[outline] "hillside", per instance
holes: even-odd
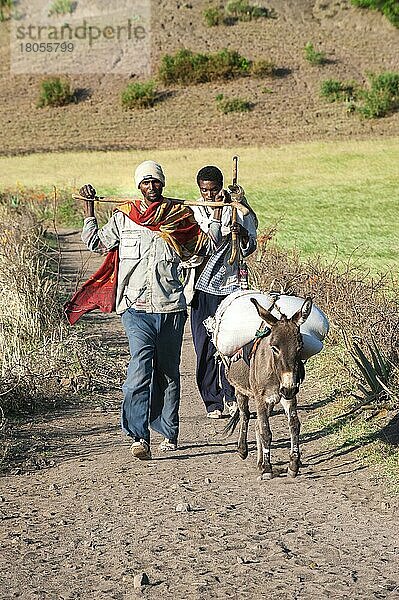
[[[183,47],[199,51],[215,51],[225,47],[236,50],[250,59],[270,59],[277,65],[282,76],[265,79],[246,78],[233,81],[182,87],[160,88],[166,93],[163,100],[150,109],[126,111],[120,106],[120,93],[129,81],[128,76],[69,76],[73,87],[83,90],[81,102],[62,108],[36,109],[38,85],[42,77],[34,75],[11,75],[9,71],[9,22],[0,24],[0,154],[11,154],[72,149],[133,149],[282,144],[287,142],[326,139],[357,139],[397,135],[399,131],[399,113],[381,119],[367,120],[346,112],[345,105],[327,103],[319,97],[320,81],[329,78],[365,82],[367,71],[399,70],[399,31],[380,14],[350,7],[349,0],[269,0],[256,3],[275,10],[277,18],[209,28],[204,25],[202,14],[208,1],[184,2],[180,0],[152,0],[152,69],[155,74],[161,56]],[[244,97],[256,105],[250,113],[224,115],[217,110],[215,97],[219,92],[231,97]],[[316,48],[325,52],[329,61],[325,66],[312,66],[304,59],[303,47],[311,40]]]

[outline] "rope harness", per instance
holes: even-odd
[[[266,326],[266,322],[264,321],[263,320],[258,330],[256,331],[254,340],[252,348],[248,355],[248,359],[251,360],[254,356],[259,345],[261,340],[266,337],[270,334],[270,329]]]

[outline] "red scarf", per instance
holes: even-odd
[[[164,200],[152,203],[146,208],[145,212],[140,212],[140,200],[136,200],[132,202],[128,202],[117,207],[117,209],[125,214],[136,223],[157,232],[175,251],[183,261],[198,253],[208,237],[202,232],[194,217],[193,212],[188,208],[182,205]]]
[[[152,203],[144,212],[140,212],[140,201],[136,200],[121,205],[116,208],[136,223],[157,232],[173,249],[184,261],[198,252],[208,238],[200,229],[191,210],[184,206],[163,200]],[[102,265],[82,286],[64,306],[65,313],[68,321],[71,325],[75,324],[80,318],[84,314],[98,308],[101,312],[109,313],[115,310],[119,256],[118,247],[108,253]]]

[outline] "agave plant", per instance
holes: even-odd
[[[396,366],[385,356],[378,346],[374,338],[367,345],[367,351],[369,358],[356,341],[350,346],[346,337],[345,342],[349,352],[357,367],[360,374],[360,380],[358,384],[358,388],[363,395],[354,394],[355,398],[361,401],[374,402],[387,398],[399,401],[389,386]]]

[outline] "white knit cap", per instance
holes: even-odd
[[[136,186],[138,189],[141,183],[144,179],[151,179],[151,178],[159,180],[164,187],[165,183],[165,176],[163,172],[162,167],[157,163],[151,160],[148,160],[143,162],[138,165],[135,171],[135,180]]]

